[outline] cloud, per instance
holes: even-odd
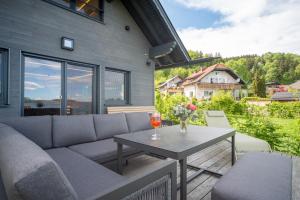
[[[249,54],[261,54],[267,52],[288,52],[300,54],[300,0],[253,0],[249,1],[237,0],[175,0],[190,9],[208,9],[214,12],[218,12],[223,16],[221,21],[215,22],[219,25],[213,28],[199,29],[192,27],[178,30],[179,35],[188,49],[196,50],[200,50],[206,53],[220,52],[223,57],[234,56]]]
[[[25,81],[25,90],[34,90],[43,88],[45,87],[35,82]]]

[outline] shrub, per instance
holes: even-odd
[[[250,101],[270,101],[270,99],[269,98],[255,97],[244,97],[244,99],[243,97],[241,101],[245,102]]]
[[[279,102],[273,102],[269,104],[268,104],[267,108],[268,108],[269,115],[273,117],[284,118],[300,118],[300,102],[287,102],[283,103]]]
[[[273,150],[280,142],[280,139],[281,135],[276,132],[277,126],[269,120],[267,118],[248,115],[249,116],[230,116],[229,118],[232,125],[238,131],[242,133],[250,135],[254,137],[267,141],[270,145]]]
[[[207,108],[209,110],[223,110],[225,113],[230,114],[238,114],[240,115],[245,114],[246,110],[246,104],[239,102],[235,101],[230,93],[226,92],[220,92],[218,93],[212,97],[211,101],[208,105]]]

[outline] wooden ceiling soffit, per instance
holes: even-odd
[[[171,42],[157,46],[153,47],[152,46],[149,50],[149,58],[152,59],[157,59],[168,55],[171,54],[177,45],[177,42],[175,41],[173,41]]]

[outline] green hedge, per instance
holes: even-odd
[[[226,93],[220,93],[214,96],[211,101],[198,101],[194,99],[191,100],[181,95],[164,95],[157,92],[156,95],[156,108],[161,114],[163,119],[171,120],[176,123],[180,122],[173,114],[173,107],[181,103],[191,102],[197,106],[197,117],[190,120],[190,124],[202,125],[206,125],[203,110],[223,110],[229,119],[232,126],[238,131],[264,140],[269,143],[273,150],[300,156],[300,102],[281,103],[273,102],[265,106],[250,105],[243,101],[238,102],[233,99],[232,96]],[[297,123],[281,126],[287,121],[296,121],[299,119]],[[293,130],[285,130],[289,128]]]
[[[273,102],[269,104],[268,104],[267,108],[268,108],[269,115],[273,117],[284,118],[300,118],[300,102],[283,102],[285,103],[277,102]]]

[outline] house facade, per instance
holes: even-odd
[[[175,76],[168,80],[158,86],[158,89],[161,93],[166,94],[171,94],[169,95],[178,94],[182,94],[183,92],[183,88],[181,86],[183,79],[181,77],[177,76]]]
[[[68,1],[60,0],[28,0],[24,1],[16,0],[0,0],[0,117],[43,115],[58,115],[104,113],[107,106],[133,105],[138,106],[154,104],[154,70],[158,67],[162,68],[172,63],[186,62],[190,60],[186,50],[158,0],[143,0],[139,1],[131,0],[72,0]]]
[[[222,64],[218,64],[211,66],[201,70],[193,74],[185,79],[182,84],[184,95],[190,98],[195,98],[205,100],[211,99],[212,95],[219,91],[226,91],[231,92],[234,98],[239,99],[243,96],[247,95],[246,91],[241,88],[245,85],[243,80],[228,67]]]

